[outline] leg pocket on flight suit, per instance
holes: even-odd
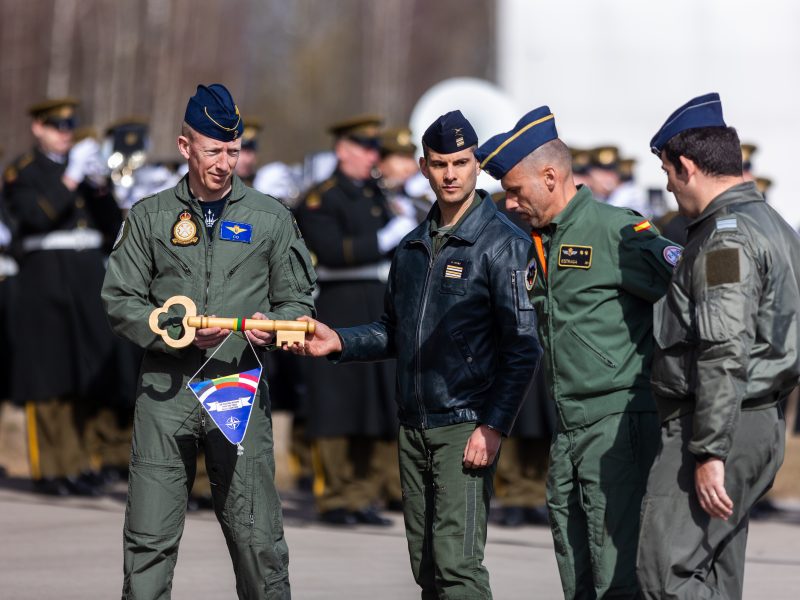
[[[184,464],[176,465],[157,464],[139,459],[135,456],[131,458],[128,491],[128,506],[126,524],[129,531],[158,537],[169,537],[175,534],[183,521],[187,499],[186,474]]]

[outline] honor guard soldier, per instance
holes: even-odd
[[[652,343],[652,305],[663,295],[681,250],[657,234],[652,225],[636,212],[599,203],[585,186],[576,187],[572,178],[570,150],[558,137],[553,114],[545,105],[525,114],[511,131],[496,135],[479,148],[477,155],[483,169],[502,182],[508,209],[518,213],[531,225],[535,251],[527,269],[527,288],[538,315],[539,332],[545,349],[544,364],[547,384],[557,408],[558,430],[552,440],[547,486],[547,503],[562,587],[566,598],[638,597],[635,563],[639,510],[648,472],[656,451],[658,420],[649,384]]]
[[[218,328],[198,328],[192,345],[178,350],[169,346],[148,327],[149,315],[175,294],[187,295],[205,315],[251,315],[255,318],[290,319],[313,312],[311,294],[315,278],[309,256],[289,211],[278,201],[246,187],[234,173],[243,128],[239,112],[228,90],[222,84],[200,85],[188,102],[177,148],[188,162],[188,173],[175,187],[145,198],[133,206],[113,246],[102,294],[113,329],[145,350],[137,388],[127,507],[124,528],[123,598],[169,598],[183,525],[188,493],[192,489],[198,446],[204,447],[216,515],[221,526],[234,567],[237,596],[242,599],[289,599],[288,551],[283,532],[280,501],[274,482],[275,469],[269,395],[265,377],[257,377],[257,390],[239,453],[187,387],[194,378],[215,379],[259,367],[265,346],[273,341],[273,334],[251,330],[240,336]],[[225,426],[235,429],[241,423],[237,418]]]
[[[329,130],[334,139],[337,168],[331,177],[311,189],[296,210],[298,224],[316,261],[320,289],[316,304],[320,319],[335,326],[348,326],[377,319],[382,311],[391,254],[399,241],[413,226],[407,218],[394,216],[373,174],[379,157],[379,128],[382,119],[366,114],[333,124]],[[397,432],[394,361],[337,367],[323,360],[309,364],[309,408],[308,435],[312,441],[315,475],[314,492],[321,521],[338,525],[387,525],[391,523],[375,510],[386,473],[397,470],[396,453],[391,448]]]
[[[258,138],[263,127],[262,123],[259,119],[247,118],[244,122],[241,151],[236,166],[236,174],[247,187],[254,187],[254,181],[257,170],[259,145]],[[265,190],[264,193],[268,193],[275,194]]]
[[[653,388],[661,419],[661,448],[650,475],[643,506],[637,570],[645,598],[741,598],[750,508],[771,486],[784,456],[785,421],[778,405],[800,381],[800,330],[798,323],[800,296],[800,240],[794,231],[764,200],[753,182],[744,180],[738,134],[725,124],[719,94],[711,93],[693,99],[676,110],[651,140],[652,151],[660,158],[669,191],[675,195],[681,212],[689,218],[687,244],[664,299],[655,306],[654,329],[656,344],[652,373]]]
[[[404,519],[412,571],[424,598],[492,598],[488,572],[483,564],[490,499],[501,440],[512,428],[526,389],[541,357],[533,308],[527,301],[525,281],[530,239],[498,212],[489,194],[475,188],[479,169],[474,153],[478,143],[474,129],[458,110],[440,116],[424,133],[421,169],[438,198],[427,219],[404,238],[396,250],[392,263],[384,312],[380,319],[365,325],[333,330],[318,322],[314,336],[292,351],[313,356],[329,355],[338,363],[397,359],[397,400],[400,423],[399,449]]]
[[[95,399],[104,400],[113,394],[110,385],[113,337],[104,318],[99,296],[104,274],[104,255],[122,218],[109,187],[96,140],[89,138],[73,145],[77,101],[69,98],[42,102],[30,108],[35,147],[12,163],[4,173],[4,198],[19,239],[20,271],[18,278],[18,299],[11,333],[14,357],[13,396],[26,407],[29,459],[35,491],[56,495],[96,493],[94,479],[85,477],[90,467],[84,438],[86,419]]]
[[[11,224],[3,198],[0,193],[0,410],[3,406],[3,402],[11,398],[12,364],[13,357],[12,350],[12,340],[10,332],[13,321],[12,301],[16,287],[16,276],[18,272],[18,265],[11,252],[12,236]],[[6,471],[4,466],[0,465],[0,477],[5,476]],[[3,155],[3,151],[0,147],[0,159]]]

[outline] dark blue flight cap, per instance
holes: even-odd
[[[186,123],[199,133],[208,137],[225,142],[234,141],[242,135],[244,127],[239,111],[229,91],[221,84],[212,84],[209,86],[199,85],[196,94],[189,99],[184,119]]]
[[[708,127],[726,127],[723,117],[720,96],[716,93],[710,93],[705,95],[694,98],[673,112],[651,140],[650,145],[653,153],[660,156],[663,147],[675,135],[689,129]]]
[[[476,155],[482,169],[496,179],[501,179],[526,156],[545,143],[558,138],[554,117],[548,106],[541,106],[524,115],[510,131],[493,136],[477,150]]]
[[[423,144],[428,148],[440,154],[452,154],[468,148],[478,143],[477,134],[470,123],[458,109],[442,115],[429,126],[422,137]]]

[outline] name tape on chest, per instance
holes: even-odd
[[[228,241],[244,243],[250,243],[252,236],[252,225],[247,223],[234,222],[230,221],[222,221],[220,228],[220,239]]]
[[[458,259],[448,259],[448,260],[445,266],[444,275],[445,278],[456,279],[467,279],[469,274],[469,261],[466,261]]]
[[[591,268],[592,262],[592,246],[562,244],[559,248],[558,259],[558,267],[563,268],[570,268],[587,269]]]

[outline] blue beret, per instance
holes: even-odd
[[[202,135],[225,142],[234,141],[242,135],[244,127],[239,111],[229,91],[221,84],[213,84],[209,86],[199,85],[196,94],[189,99],[184,118],[185,122]]]
[[[470,123],[458,109],[442,115],[429,126],[422,137],[423,144],[428,148],[440,154],[451,154],[468,148],[478,143],[477,134]]]
[[[542,106],[531,111],[522,117],[510,131],[493,136],[477,150],[476,155],[482,169],[496,179],[501,179],[517,164],[526,156],[545,143],[558,138],[554,117],[548,106]]]
[[[711,93],[694,98],[673,112],[655,135],[650,142],[651,149],[654,154],[660,155],[665,144],[674,136],[689,129],[708,127],[726,127],[723,117],[720,96],[716,93]]]

